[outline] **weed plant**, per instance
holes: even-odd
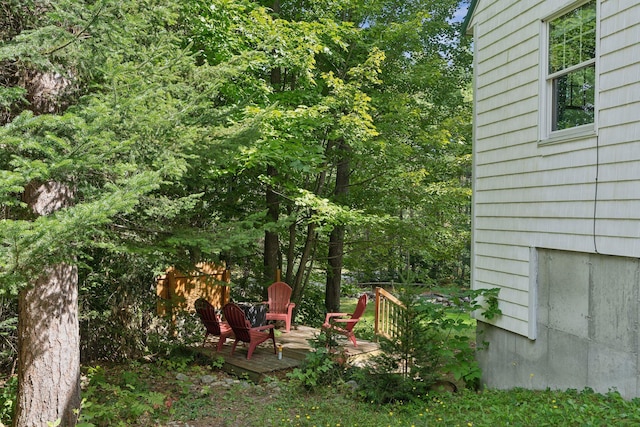
[[[86,427],[98,425],[123,426],[131,425],[163,407],[166,398],[163,393],[150,390],[148,383],[140,379],[136,371],[132,370],[122,370],[117,376],[107,379],[105,369],[99,366],[88,369],[89,382],[84,391],[83,405],[79,425]]]

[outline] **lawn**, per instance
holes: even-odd
[[[215,426],[330,426],[334,427],[363,426],[579,426],[640,425],[639,401],[625,401],[616,392],[603,395],[587,391],[538,391],[514,390],[508,391],[486,390],[479,392],[464,390],[457,393],[428,394],[409,404],[374,405],[356,399],[351,387],[346,385],[320,387],[308,392],[290,385],[286,378],[273,380],[259,385],[228,377],[213,366],[202,366],[203,360],[175,359],[171,362],[161,361],[150,363],[94,369],[93,380],[85,389],[89,402],[84,414],[111,414],[110,418],[99,425],[120,426],[190,426],[194,427]]]
[[[78,426],[164,426],[168,427],[253,426],[350,427],[421,426],[609,426],[640,425],[640,400],[623,400],[617,392],[599,394],[591,391],[513,390],[475,390],[462,389],[455,393],[430,391],[408,402],[375,404],[362,398],[360,391],[368,386],[338,380],[328,385],[304,386],[284,373],[256,385],[241,378],[232,377],[221,371],[219,361],[179,346],[165,356],[115,365],[83,366],[83,405]],[[9,422],[10,388],[15,387],[15,376],[13,382],[6,384],[0,395],[0,427]],[[373,329],[375,303],[370,302],[358,326],[365,335]],[[341,310],[348,313],[355,308],[355,297],[342,300]],[[466,319],[473,326],[474,320]]]
[[[375,301],[370,299],[361,318],[354,328],[356,336],[368,339],[373,339],[375,320]],[[468,312],[447,313],[448,318],[459,320],[470,327],[467,332],[470,339],[475,340],[475,330],[476,320],[472,318]],[[358,299],[357,297],[343,297],[341,300],[341,311],[347,313],[352,313],[355,309]]]
[[[218,369],[217,362],[200,355],[185,352],[149,362],[90,369],[92,380],[85,385],[85,397],[88,403],[82,415],[97,425],[122,426],[234,426],[238,425],[323,427],[392,426],[579,426],[640,425],[640,400],[627,401],[614,392],[599,394],[590,391],[512,390],[460,390],[456,393],[427,392],[410,402],[377,404],[362,399],[358,390],[367,386],[338,381],[331,384],[303,387],[285,374],[258,384],[229,376]],[[360,335],[371,333],[373,329],[375,305],[371,300],[357,326]],[[341,303],[341,312],[353,312],[357,298],[344,298]],[[475,321],[468,317],[463,320],[473,327]]]
[[[359,321],[354,328],[354,333],[358,338],[369,339],[373,339],[375,320],[375,300],[369,300],[364,312]],[[340,308],[341,312],[348,313],[353,313],[359,298],[342,297],[341,299]]]

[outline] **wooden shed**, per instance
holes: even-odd
[[[230,272],[224,264],[218,265],[211,263],[198,263],[194,271],[185,273],[173,267],[168,268],[165,274],[157,278],[157,294],[158,298],[157,307],[158,316],[172,315],[179,311],[194,312],[194,301],[201,297],[207,300],[216,308],[222,308],[230,299]]]

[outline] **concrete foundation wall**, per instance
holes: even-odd
[[[478,352],[478,360],[483,371],[483,384],[490,388],[503,388],[524,387],[534,389],[579,389],[590,388],[602,394],[615,389],[626,398],[640,397],[639,325],[640,321],[640,263],[638,259],[540,249],[538,253],[537,290],[537,338],[533,340],[481,322],[478,323],[479,340],[489,342],[489,349]]]

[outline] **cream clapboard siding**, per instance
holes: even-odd
[[[640,45],[640,3],[636,0],[608,0],[601,3],[601,31],[599,72],[600,76],[599,121],[599,174],[596,234],[600,236],[596,239],[598,251],[603,253],[636,257],[640,256]]]
[[[640,4],[637,0],[600,0],[599,82],[597,136],[546,144],[539,142],[540,74],[540,51],[542,20],[577,1],[559,0],[479,0],[469,27],[473,28],[475,51],[474,191],[473,224],[473,288],[500,288],[502,316],[493,322],[498,326],[535,339],[535,272],[531,268],[532,247],[636,257],[640,257]]]

